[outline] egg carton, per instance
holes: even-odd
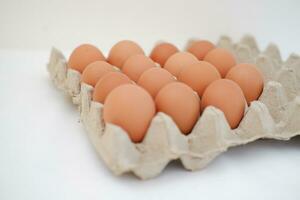
[[[172,119],[161,111],[156,114],[151,123],[144,139],[141,143],[133,143],[121,127],[108,123],[104,123],[102,116],[103,112],[103,104],[92,101],[93,87],[80,82],[80,73],[68,68],[63,54],[53,47],[48,66],[51,78],[57,87],[64,91],[71,97],[74,104],[78,105],[81,120],[93,145],[111,171],[117,175],[131,172],[141,179],[148,179],[159,175],[171,160],[180,159],[184,167],[189,170],[198,170],[203,168],[219,155],[230,147],[246,144],[261,138],[268,138],[280,140],[286,140],[300,134],[300,57],[292,53],[284,63],[281,58],[280,53],[276,45],[270,44],[262,53],[258,48],[254,38],[250,36],[245,36],[237,43],[233,43],[229,37],[223,35],[217,44],[218,47],[229,49],[236,57],[238,63],[254,63],[265,76],[263,93],[257,101],[253,101],[247,109],[242,120],[236,129],[231,129],[222,111],[214,107],[207,107],[199,118],[192,131],[189,135],[182,134]]]

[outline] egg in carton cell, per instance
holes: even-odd
[[[264,89],[259,99],[255,101],[246,109],[244,117],[237,128],[232,130],[229,126],[222,111],[214,107],[206,108],[189,135],[182,134],[172,119],[166,114],[159,112],[153,119],[143,141],[137,144],[132,142],[124,130],[118,126],[104,122],[102,116],[103,104],[92,101],[93,87],[84,83],[80,83],[80,73],[67,67],[65,59],[61,52],[56,49],[52,49],[48,69],[51,77],[56,86],[72,97],[73,103],[79,106],[81,120],[93,145],[111,171],[117,175],[132,172],[141,179],[147,179],[157,176],[166,166],[172,160],[180,159],[185,168],[191,170],[197,170],[204,167],[220,154],[231,147],[248,143],[261,138],[267,138],[285,140],[300,134],[300,57],[295,54],[291,54],[287,61],[283,62],[278,49],[275,44],[270,44],[265,51],[260,52],[254,38],[246,35],[239,43],[233,43],[229,37],[223,35],[216,46],[228,49],[236,56],[238,62],[254,63],[264,75]]]

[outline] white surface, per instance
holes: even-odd
[[[300,30],[299,26],[300,14],[299,10],[300,6],[300,0],[253,0],[249,1],[231,0],[222,1],[216,0],[187,0],[183,1],[171,0],[152,0],[148,1],[136,0],[119,1],[115,0],[50,0],[28,0],[24,1],[14,0],[0,0],[0,47],[4,48],[41,49],[49,50],[53,45],[61,49],[71,49],[83,42],[90,42],[96,44],[106,52],[113,44],[122,39],[132,39],[138,42],[148,51],[158,39],[168,40],[182,47],[190,37],[204,38],[216,41],[221,34],[226,34],[237,40],[246,33],[250,33],[256,37],[262,49],[270,42],[276,42],[285,55],[291,51],[300,52]]]
[[[300,52],[299,41],[300,30],[299,22],[300,16],[299,1],[236,1],[194,1],[186,2],[165,1],[161,4],[156,1],[107,1],[103,2],[99,1],[63,1],[15,1],[1,0],[0,5],[0,91],[0,200],[81,199],[186,199],[190,198],[213,199],[300,199],[299,187],[300,179],[300,138],[298,137],[288,142],[265,140],[232,149],[219,157],[204,170],[192,173],[184,170],[179,163],[173,163],[157,178],[147,181],[140,181],[130,175],[117,178],[109,172],[94,150],[86,135],[82,125],[78,123],[79,113],[67,98],[52,85],[45,67],[52,45],[68,50],[82,42],[94,42],[106,53],[111,45],[121,39],[127,38],[136,40],[147,50],[151,49],[153,43],[159,39],[167,39],[182,47],[188,38],[197,36],[215,41],[222,34],[228,34],[237,40],[245,33],[250,33],[256,36],[261,48],[273,41],[278,44],[285,58],[292,52]]]
[[[82,124],[78,123],[79,114],[68,98],[51,83],[45,67],[49,52],[0,51],[0,75],[1,107],[0,118],[1,124],[0,133],[0,199],[21,200],[60,199],[140,199],[184,199],[194,197],[216,199],[300,199],[299,191],[300,175],[299,169],[300,163],[300,138],[298,137],[288,142],[266,140],[240,147],[234,148],[219,157],[204,170],[195,172],[184,171],[180,163],[173,163],[157,178],[142,182],[130,175],[121,177],[116,177],[109,172],[94,150],[83,128]]]

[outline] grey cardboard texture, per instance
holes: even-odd
[[[244,36],[238,43],[233,43],[229,37],[223,35],[217,44],[218,47],[225,48],[233,53],[239,63],[254,63],[263,74],[265,83],[262,95],[247,108],[244,116],[238,128],[231,130],[222,112],[216,108],[212,107],[206,108],[189,135],[183,135],[169,116],[160,112],[154,117],[143,141],[137,144],[132,142],[124,130],[116,125],[105,123],[102,118],[103,105],[92,100],[93,87],[80,82],[80,73],[67,68],[65,57],[59,50],[53,48],[50,56],[50,60],[47,67],[51,78],[56,86],[70,96],[74,104],[78,105],[81,120],[93,145],[110,170],[117,175],[131,172],[141,179],[148,179],[159,175],[171,160],[180,159],[184,167],[189,170],[198,170],[203,168],[219,155],[230,147],[245,144],[261,138],[268,138],[280,140],[286,140],[300,134],[300,57],[292,53],[286,61],[282,61],[277,45],[270,44],[262,53],[258,48],[254,38],[250,36]]]

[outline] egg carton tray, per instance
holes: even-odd
[[[157,113],[151,122],[144,140],[140,143],[133,143],[121,127],[108,123],[104,123],[102,116],[103,105],[92,100],[93,87],[80,82],[80,73],[68,68],[63,54],[58,50],[53,48],[50,56],[50,60],[47,66],[51,78],[56,86],[65,92],[71,97],[74,104],[78,105],[81,120],[93,145],[111,171],[117,175],[131,172],[141,179],[148,179],[156,176],[161,173],[168,163],[172,160],[180,159],[184,167],[189,170],[198,170],[203,168],[219,155],[230,147],[241,145],[263,138],[268,138],[280,140],[286,140],[300,134],[300,57],[292,53],[284,63],[281,58],[277,45],[271,44],[263,51],[259,50],[254,37],[246,35],[238,42],[234,44],[228,36],[222,36],[216,46],[230,50],[235,56],[239,63],[254,63],[264,75],[265,82],[263,92],[259,99],[251,103],[238,127],[232,130],[226,120],[223,112],[214,107],[207,107],[199,118],[192,131],[189,135],[182,134],[172,119],[167,115],[161,112]]]

